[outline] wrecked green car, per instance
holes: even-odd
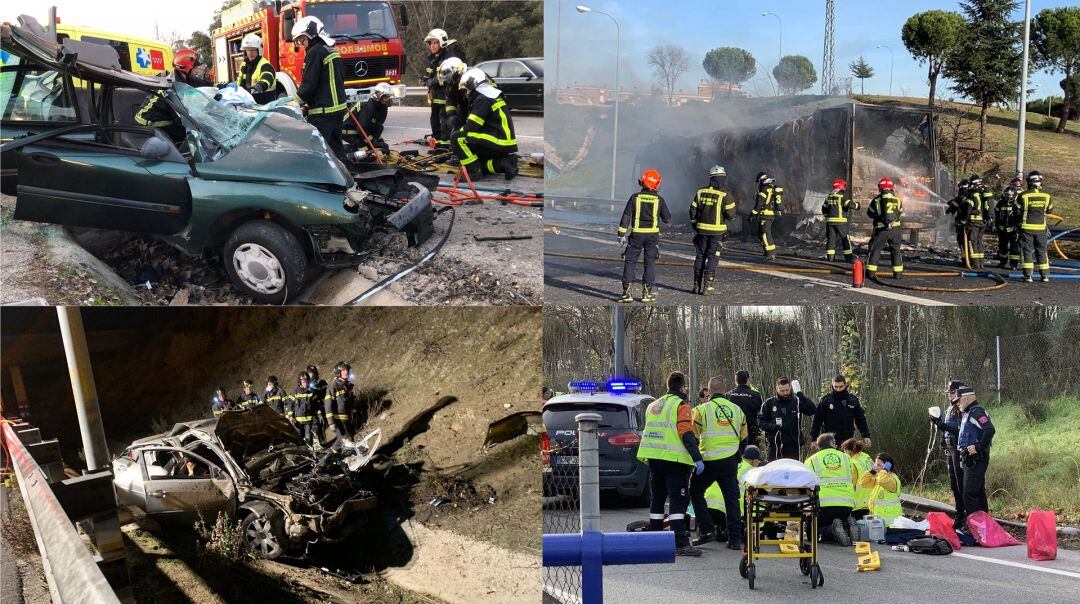
[[[167,78],[146,77],[122,70],[113,48],[68,39],[57,45],[32,18],[20,17],[20,26],[4,25],[0,34],[5,60],[0,75],[3,139],[0,149],[4,193],[16,196],[15,219],[152,234],[190,254],[219,253],[235,287],[261,304],[280,304],[296,297],[316,268],[354,267],[365,255],[364,246],[376,228],[389,227],[407,234],[410,246],[422,243],[432,234],[431,177],[392,169],[354,173],[331,153],[323,139],[286,100],[253,109],[221,105],[210,93]],[[137,125],[132,117],[149,94],[161,94],[180,117],[187,132],[186,141],[177,146],[161,130]]]

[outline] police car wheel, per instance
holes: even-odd
[[[305,280],[307,261],[303,248],[296,237],[278,224],[263,219],[244,223],[231,234],[223,250],[225,267],[231,279],[241,292],[264,304],[280,304],[299,293]]]
[[[241,536],[244,546],[256,556],[270,560],[276,559],[285,553],[286,543],[284,528],[284,522],[281,511],[264,502],[255,502],[246,508],[249,512],[241,522]]]

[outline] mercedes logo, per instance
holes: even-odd
[[[357,76],[362,77],[368,74],[368,66],[366,62],[362,60],[356,62],[355,68],[355,72]]]

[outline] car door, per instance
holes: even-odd
[[[144,499],[143,509],[149,514],[167,519],[188,520],[196,516],[212,521],[220,511],[230,515],[234,512],[236,492],[232,478],[218,465],[197,454],[175,447],[150,446],[136,449],[143,475]],[[186,466],[187,461],[192,463],[194,475],[189,475]]]
[[[190,175],[190,166],[168,138],[159,131],[137,126],[87,126],[79,131],[58,133],[20,147],[16,151],[17,178],[15,218],[22,220],[156,234],[174,234],[185,228],[191,211],[191,198],[187,180]]]
[[[512,109],[521,109],[528,108],[533,104],[528,97],[530,89],[536,87],[530,83],[536,78],[532,73],[521,61],[513,60],[500,61],[498,84],[507,98],[507,102]]]

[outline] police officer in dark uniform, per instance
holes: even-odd
[[[242,383],[242,393],[237,402],[238,408],[245,410],[253,408],[263,402],[254,390],[254,385],[253,381],[249,379],[245,379]]]
[[[849,235],[848,212],[860,209],[859,203],[851,199],[845,199],[847,184],[844,179],[835,179],[833,183],[833,192],[828,195],[823,203],[821,210],[826,222],[826,235],[827,243],[826,256],[829,261],[833,261],[836,256],[837,250],[841,250],[846,261],[850,262],[853,258],[853,251]]]
[[[311,405],[313,420],[313,430],[320,444],[325,436],[325,429],[329,424],[328,419],[324,413],[324,403],[328,386],[327,381],[319,377],[318,367],[311,363],[306,369],[309,387],[311,394]]]
[[[349,374],[351,367],[347,362],[341,361],[335,367],[334,376],[329,385],[324,406],[327,422],[335,427],[335,438],[333,448],[339,448],[343,445],[352,447],[353,433],[350,417],[354,399],[353,385],[349,380]]]
[[[665,201],[658,193],[662,180],[660,173],[654,169],[646,169],[639,180],[640,192],[631,195],[621,217],[618,229],[621,244],[625,246],[622,285],[623,293],[617,302],[624,303],[634,302],[629,288],[635,279],[635,266],[639,256],[644,257],[642,302],[653,302],[656,298],[653,290],[655,283],[655,262],[659,255],[659,223],[670,224],[671,216]]]
[[[776,255],[776,247],[772,232],[773,222],[782,215],[782,198],[783,188],[775,185],[775,179],[764,172],[760,172],[755,179],[759,189],[751,215],[757,220],[760,240],[762,244],[764,256],[769,259],[774,259]]]
[[[219,386],[215,389],[212,401],[212,412],[214,416],[220,416],[226,411],[236,410],[236,406],[234,402],[227,397],[226,391],[224,386]]]
[[[299,372],[297,383],[289,397],[289,418],[295,424],[303,439],[309,446],[313,444],[312,440],[314,424],[314,408],[312,403],[313,395],[307,372]]]
[[[344,78],[340,55],[333,48],[334,40],[325,33],[322,22],[315,17],[307,16],[297,21],[292,32],[294,44],[306,48],[302,78],[296,94],[306,109],[307,121],[319,131],[331,151],[339,158],[345,157],[341,130],[342,118],[347,106],[344,85]]]
[[[954,505],[956,512],[954,519],[954,529],[959,529],[963,527],[966,516],[962,487],[963,481],[961,461],[957,443],[961,413],[959,409],[959,398],[956,392],[961,388],[967,388],[962,382],[954,380],[949,383],[946,392],[950,405],[944,412],[943,417],[937,418],[930,416],[930,421],[943,433],[943,446],[947,455],[947,463],[951,489],[954,499]]]
[[[279,414],[287,416],[288,412],[288,395],[284,390],[279,387],[277,376],[272,375],[267,378],[266,387],[263,397],[263,402]]]
[[[901,247],[901,219],[903,211],[901,199],[895,195],[893,182],[888,177],[884,177],[878,182],[879,194],[869,202],[867,214],[873,221],[873,232],[871,238],[867,270],[871,276],[875,276],[878,268],[877,263],[880,255],[887,245],[891,250],[893,278],[900,279],[904,269]]]
[[[749,371],[740,370],[735,373],[736,387],[726,393],[724,397],[738,405],[742,410],[747,419],[748,435],[747,443],[743,443],[743,446],[750,445],[758,445],[761,433],[761,429],[757,421],[762,405],[762,394],[751,383]]]
[[[710,294],[716,290],[714,285],[716,268],[728,229],[726,221],[734,218],[736,205],[733,199],[725,189],[726,171],[722,166],[716,165],[709,170],[709,186],[698,189],[691,201],[689,212],[692,225],[696,232],[693,241],[696,252],[694,267],[694,292],[701,295]]]
[[[997,259],[999,260],[999,268],[1010,267],[1014,269],[1019,267],[1022,258],[1021,253],[1019,235],[1019,209],[1017,202],[1020,194],[1023,190],[1023,184],[1021,178],[1013,178],[1008,187],[1004,189],[1001,196],[996,205],[994,222],[997,233],[998,241]]]
[[[795,384],[787,378],[781,378],[776,381],[775,395],[764,402],[757,417],[757,423],[764,432],[768,443],[770,461],[785,458],[801,460],[801,446],[803,438],[801,431],[801,416],[814,416],[817,408],[814,403],[799,390],[795,391]]]
[[[990,450],[995,429],[985,409],[977,403],[975,391],[969,387],[961,387],[956,392],[960,412],[959,431],[957,446],[961,461],[962,471],[962,493],[964,501],[964,511],[968,515],[978,511],[990,512],[985,489],[985,476],[990,460]]]
[[[824,433],[835,433],[837,442],[842,442],[854,436],[854,431],[857,427],[867,449],[871,446],[870,433],[864,411],[858,397],[849,391],[849,385],[845,375],[837,374],[832,381],[832,391],[821,398],[815,414],[810,433],[811,440]]]

